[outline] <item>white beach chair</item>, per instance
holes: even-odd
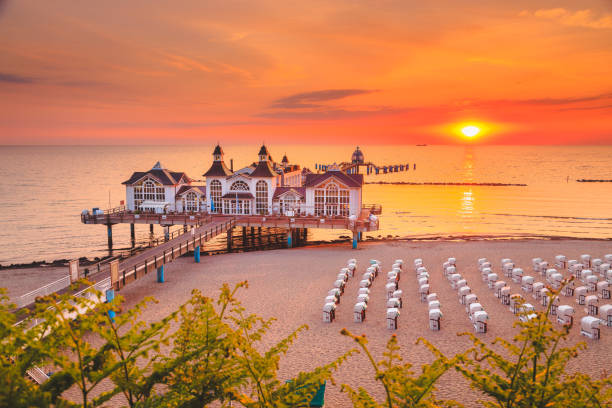
[[[610,284],[612,285],[612,269],[609,269],[606,273],[606,281]]]
[[[563,295],[569,297],[573,297],[574,295],[575,284],[575,280],[569,280],[571,281],[567,282],[565,286],[563,287],[562,292]]]
[[[424,284],[426,285],[421,285],[419,288],[419,293],[421,301],[421,302],[425,302],[427,300],[427,296],[429,293],[429,284]]]
[[[502,258],[500,262],[500,264],[503,270],[503,267],[504,269],[505,264],[510,263],[512,263],[512,260],[509,258]]]
[[[586,268],[590,268],[591,264],[591,256],[588,254],[584,254],[579,258],[581,258],[581,262],[585,269]]]
[[[474,322],[474,314],[477,312],[482,311],[484,310],[483,305],[478,302],[474,302],[476,303],[471,303],[469,306],[468,316],[471,321]]]
[[[441,308],[439,300],[433,300],[428,302],[428,308],[429,310],[436,309],[441,309]]]
[[[369,288],[371,285],[371,281],[367,279],[365,279],[360,281],[359,286],[361,288]]]
[[[511,288],[508,286],[504,286],[506,287],[501,288],[500,293],[500,300],[503,305],[509,305],[510,303],[510,294]]]
[[[471,292],[471,288],[468,286],[464,286],[460,288],[459,287],[458,294],[459,303],[465,305],[466,296],[470,294]]]
[[[474,303],[478,303],[478,298],[476,294],[471,293],[465,296],[465,307],[466,313],[469,313],[469,310],[470,304]]]
[[[473,318],[473,322],[474,328],[476,333],[486,333],[487,331],[488,319],[488,315],[486,311],[477,311],[476,313],[475,311]]]
[[[348,264],[347,268],[345,268],[349,271],[349,275],[350,277],[354,277],[356,269],[356,264]]]
[[[528,303],[523,303],[519,308],[519,320],[525,322],[534,318],[537,317],[534,306]]]
[[[341,295],[342,294],[338,288],[334,288],[328,291],[328,296],[335,296],[337,299],[336,304],[340,303],[340,299]]]
[[[550,268],[545,271],[546,280],[550,285],[552,282],[552,275],[553,275],[559,272],[557,270],[553,268]]]
[[[609,327],[612,327],[612,304],[607,304],[600,307],[599,308],[600,318],[602,319],[604,324]]]
[[[335,318],[335,313],[336,307],[335,303],[326,303],[323,307],[323,322],[327,322],[332,323]]]
[[[597,292],[597,289],[598,277],[594,275],[589,275],[585,280],[586,285],[588,293],[593,293]]]
[[[596,258],[591,261],[591,270],[592,270],[594,274],[599,273],[599,269],[600,267],[603,263],[602,259]]]
[[[387,280],[389,281],[394,280],[392,281],[398,282],[399,280],[399,276],[396,272],[392,271],[387,273]]]
[[[551,275],[551,287],[556,290],[560,289],[563,282],[563,275],[561,275],[560,273],[556,273]]]
[[[463,287],[466,286],[467,286],[467,281],[465,279],[461,279],[455,283],[455,289],[458,290]]]
[[[531,276],[523,276],[521,279],[521,286],[522,290],[530,294],[533,290],[534,278]]]
[[[339,273],[336,279],[338,280],[342,280],[346,283],[348,280],[348,275],[344,273]]]
[[[576,278],[580,279],[582,274],[582,271],[585,269],[582,263],[575,263],[577,264],[573,264],[569,269],[569,272],[575,276]]]
[[[428,302],[434,301],[435,300],[439,300],[438,297],[437,293],[434,292],[427,295],[426,300]]]
[[[359,288],[358,290],[358,294],[365,294],[369,295],[370,293],[370,289],[368,288]]]
[[[612,254],[606,254],[604,257],[605,262],[611,264],[612,264]]]
[[[481,278],[483,282],[487,282],[487,276],[492,273],[493,273],[491,268],[483,268],[481,271]]]
[[[512,281],[515,283],[521,283],[521,281],[523,274],[523,269],[521,268],[513,268],[512,273]]]
[[[590,269],[583,269],[581,274],[580,279],[583,283],[586,283],[589,276],[593,276],[593,271]]]
[[[573,321],[574,309],[572,306],[566,305],[560,305],[557,309],[557,321],[559,324],[566,325],[572,325]]]
[[[354,322],[359,323],[363,322],[364,321],[366,317],[366,312],[367,306],[364,302],[359,302],[354,305]]]
[[[388,308],[386,312],[387,328],[392,330],[396,330],[398,326],[398,320],[400,313],[399,309],[395,308]]]
[[[496,283],[495,281],[494,290],[495,297],[500,298],[501,298],[501,289],[507,286],[505,281],[499,281],[499,279]]]
[[[584,305],[585,303],[585,299],[587,295],[587,288],[583,286],[578,286],[580,287],[575,288],[574,292],[576,297],[576,302],[580,305]]]
[[[505,276],[511,278],[512,276],[512,271],[514,268],[515,264],[511,262],[508,262],[503,265],[502,270]]]
[[[520,309],[520,305],[524,303],[524,299],[521,294],[516,293],[511,295],[510,296],[510,302],[509,309],[515,315],[519,313]]]
[[[542,295],[540,291],[544,288],[544,284],[541,282],[534,282],[532,288],[532,297],[537,300],[540,300]]]
[[[486,262],[489,262],[487,258],[479,258],[477,262],[479,266]]]
[[[450,257],[449,259],[448,257],[447,263],[448,261],[449,265],[457,267],[456,266],[456,258],[452,257]]]
[[[492,289],[495,287],[495,284],[498,280],[498,275],[495,273],[491,273],[487,275],[486,281],[489,288]]]
[[[462,280],[462,276],[459,274],[455,274],[457,273],[450,275],[450,279],[451,287],[454,289],[456,289],[456,284],[458,281]]]
[[[387,300],[387,308],[400,308],[400,300],[396,298],[391,298]]]
[[[386,295],[387,293],[387,299],[391,298],[396,290],[397,290],[397,283],[395,282],[390,282],[385,285]]]
[[[369,303],[369,295],[365,294],[358,294],[357,298],[357,302],[355,303],[362,303],[360,302],[367,304]]]
[[[597,283],[597,292],[598,296],[602,299],[610,299],[611,297],[610,286],[608,282],[606,281],[601,281]]]
[[[402,296],[403,294],[402,290],[397,290],[393,292],[392,297],[398,299],[400,302],[400,308],[404,307],[403,306]]]
[[[540,271],[540,263],[543,261],[542,258],[532,258],[532,265],[534,272],[539,273]]]
[[[447,275],[447,271],[450,266],[451,268],[451,266],[448,262],[444,262],[442,266],[443,275],[445,276]]]
[[[488,261],[478,265],[478,269],[482,272],[483,270],[489,268],[487,269],[492,269],[492,267],[491,263]]]
[[[599,318],[592,316],[586,316],[581,319],[581,335],[582,335],[593,340],[600,340],[600,328],[599,328],[601,321]]]
[[[549,269],[549,263],[546,261],[542,261],[539,266],[539,269],[540,275],[544,275],[547,269]]]
[[[415,270],[423,266],[423,260],[420,258],[416,258],[413,263]]]
[[[446,272],[445,275],[450,281],[450,276],[455,275],[456,273],[456,267],[452,266],[450,266],[446,268]]]
[[[605,279],[607,271],[610,270],[610,264],[606,263],[604,263],[600,265],[599,269],[599,273],[600,277]]]
[[[328,295],[325,299],[324,304],[331,303],[335,303],[333,304],[339,303],[339,298],[336,298],[338,297],[332,295]]]
[[[586,306],[585,310],[588,315],[593,316],[597,316],[599,313],[598,307],[599,305],[599,298],[595,295],[590,295],[585,297],[585,306]]]
[[[556,256],[555,257],[555,266],[560,269],[565,269],[567,266],[567,260],[566,256],[562,255],[558,255]]]
[[[429,313],[429,324],[430,330],[437,331],[441,329],[441,325],[440,323],[442,315],[442,313],[440,309],[430,309],[428,313]]]

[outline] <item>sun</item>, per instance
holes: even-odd
[[[462,128],[461,131],[465,136],[470,138],[474,137],[480,133],[480,129],[477,126],[471,125]]]

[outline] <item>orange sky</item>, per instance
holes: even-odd
[[[439,0],[422,2],[403,0],[268,1],[136,0],[79,1],[0,0],[0,144],[77,144],[250,142],[343,143],[467,143],[448,129],[453,124],[474,121],[490,129],[472,143],[511,144],[612,144],[612,1]]]

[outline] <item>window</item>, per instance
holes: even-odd
[[[325,191],[321,189],[317,189],[316,191],[315,189],[315,215],[319,216],[324,215],[324,198],[325,194],[324,193]]]
[[[197,194],[192,191],[187,194],[184,199],[185,201],[184,210],[190,212],[195,212],[199,211],[199,198]]]
[[[243,181],[239,180],[238,180],[231,185],[230,190],[233,191],[249,191],[249,187],[248,184]]]
[[[296,208],[296,197],[292,195],[286,195],[284,199],[281,202],[282,213],[286,213],[288,211],[294,211]]]
[[[327,215],[338,215],[338,185],[330,183],[325,190],[325,209]]]
[[[134,198],[135,208],[139,208],[143,201],[150,201],[165,202],[165,190],[164,186],[148,178],[138,185],[134,185]]]
[[[314,203],[315,205],[315,215],[319,216],[326,215],[331,215],[329,216],[337,215],[348,216],[350,213],[350,191],[347,189],[341,189],[336,183],[329,183],[325,189],[315,189]]]
[[[217,180],[213,180],[210,184],[210,190],[211,208],[211,212],[221,212],[221,203],[222,187],[221,182]],[[212,210],[214,206],[214,211]]]
[[[342,188],[339,192],[339,199],[340,215],[348,217],[350,213],[350,202],[349,191]]]
[[[268,214],[268,186],[266,182],[261,180],[256,183],[256,214]]]

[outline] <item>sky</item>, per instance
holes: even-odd
[[[0,0],[0,144],[207,144],[219,141],[224,143],[401,144],[612,144],[612,0],[563,1],[439,0],[424,1],[394,0],[273,1],[131,0],[82,1]],[[460,135],[461,127],[474,124],[482,131],[470,141]]]

